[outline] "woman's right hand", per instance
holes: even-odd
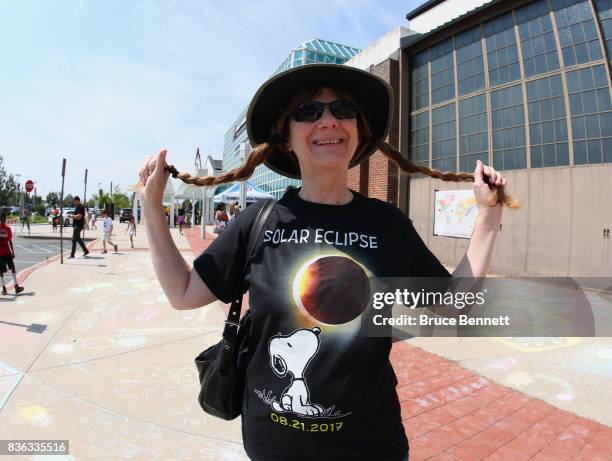
[[[166,169],[167,164],[166,161],[167,150],[163,149],[155,156],[148,156],[139,172],[140,180],[143,186],[140,192],[140,196],[144,203],[149,202],[152,204],[161,204],[167,181],[170,174]]]

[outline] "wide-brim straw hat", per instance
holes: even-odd
[[[389,84],[380,78],[368,72],[348,66],[335,64],[309,64],[290,69],[273,76],[258,89],[249,106],[246,119],[249,141],[253,147],[268,141],[278,117],[298,91],[306,86],[314,84],[327,84],[340,86],[346,89],[355,100],[368,122],[375,141],[384,141],[387,137],[392,123],[393,105],[393,91]],[[274,148],[272,153],[268,156],[265,165],[272,170],[284,176],[301,179],[300,167],[296,157],[278,148]],[[370,148],[365,150],[351,160],[349,168],[361,163],[376,151],[375,143],[371,143]]]

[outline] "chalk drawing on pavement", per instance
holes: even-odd
[[[46,427],[50,426],[53,421],[53,417],[51,416],[46,408],[40,405],[34,404],[33,404],[22,407],[20,413],[23,419],[33,425],[41,427]]]
[[[505,338],[494,338],[498,341],[516,350],[523,352],[538,352],[552,350],[567,347],[575,346],[581,343],[580,338],[568,337],[509,337]]]
[[[84,348],[95,350],[104,350],[113,347],[115,342],[114,338],[109,337],[97,336],[92,336],[94,337],[89,337],[83,340],[82,344]]]

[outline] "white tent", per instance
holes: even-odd
[[[224,191],[214,196],[214,202],[222,202],[226,203],[240,200],[240,183],[237,183]],[[246,182],[246,192],[247,202],[250,203],[260,200],[275,197],[273,195],[268,193],[248,182]]]

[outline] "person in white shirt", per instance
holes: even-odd
[[[113,226],[113,221],[109,216],[107,211],[103,210],[101,213],[102,219],[103,241],[103,249],[102,253],[105,254],[107,253],[106,244],[107,242],[113,246],[115,254],[118,250],[118,245],[113,243],[110,239],[110,236],[112,232]]]

